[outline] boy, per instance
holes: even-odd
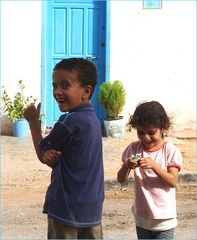
[[[52,77],[53,81],[53,95],[58,104],[60,110],[66,113],[61,116],[47,137],[42,138],[39,121],[40,109],[40,103],[37,108],[33,104],[25,111],[24,115],[29,123],[35,150],[40,161],[48,166],[52,167],[51,182],[46,195],[43,212],[48,214],[48,239],[102,239],[102,233],[101,220],[104,195],[104,180],[103,167],[101,130],[100,123],[94,111],[93,107],[89,102],[94,90],[97,80],[96,68],[90,61],[79,58],[72,58],[62,60],[55,66]]]

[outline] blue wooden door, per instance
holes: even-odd
[[[55,101],[52,95],[52,70],[56,63],[65,58],[76,57],[80,57],[87,58],[95,63],[98,73],[98,83],[91,101],[93,103],[96,113],[101,121],[103,117],[103,112],[98,101],[98,89],[100,84],[105,81],[106,49],[106,1],[82,0],[73,1],[73,0],[66,1],[66,0],[52,0],[48,1],[45,1],[42,9],[44,18],[43,23],[44,28],[42,33],[43,37],[42,50],[43,55],[42,62],[42,110],[46,115],[46,126],[53,126],[61,114]]]

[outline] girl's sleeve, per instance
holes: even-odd
[[[126,162],[128,158],[130,158],[132,154],[132,144],[129,144],[125,150],[123,151],[122,156],[122,162]]]
[[[183,164],[183,161],[181,152],[175,145],[171,144],[170,143],[167,149],[167,157],[168,159],[167,168],[174,167],[178,169],[180,171],[181,168]]]

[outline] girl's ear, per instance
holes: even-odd
[[[161,129],[161,133],[162,139],[165,139],[163,138],[167,136],[167,131],[163,129]]]
[[[82,99],[86,100],[84,99],[88,99],[89,100],[92,93],[92,86],[90,85],[88,85],[84,87],[84,92],[82,98]]]

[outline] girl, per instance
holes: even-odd
[[[136,109],[133,116],[130,117],[129,125],[136,129],[139,140],[128,145],[122,156],[123,165],[118,172],[117,177],[119,182],[123,183],[128,180],[129,174],[132,168],[134,172],[134,190],[135,196],[132,211],[134,215],[137,235],[138,239],[173,239],[174,234],[174,230],[177,224],[175,188],[178,180],[178,173],[182,165],[182,157],[180,151],[170,142],[164,140],[165,131],[169,130],[171,124],[166,112],[161,104],[155,101],[141,103]]]

